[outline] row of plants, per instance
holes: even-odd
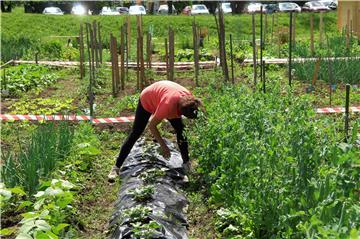
[[[3,219],[0,235],[21,238],[76,238],[78,228],[77,209],[74,205],[85,179],[82,172],[91,170],[93,158],[100,153],[100,144],[98,139],[94,134],[92,126],[86,123],[74,128],[74,127],[65,123],[56,124],[52,123],[43,123],[33,131],[29,140],[25,140],[17,150],[13,145],[2,152],[2,161],[5,162],[1,169],[2,181],[0,192],[0,201]]]
[[[57,75],[48,67],[40,65],[30,65],[23,64],[25,65],[19,65],[6,69],[2,76],[0,81],[2,90],[7,90],[10,96],[19,96],[22,92],[26,92],[33,89],[40,88],[48,86],[57,80]]]
[[[343,143],[344,133],[338,130],[332,119],[317,117],[312,108],[307,95],[298,97],[293,94],[290,89],[281,89],[278,77],[272,77],[270,80],[273,87],[265,94],[255,91],[244,86],[211,86],[202,90],[207,96],[206,106],[207,115],[200,119],[193,128],[195,134],[191,136],[193,154],[198,160],[197,172],[200,176],[200,183],[206,187],[210,196],[209,203],[218,208],[215,225],[220,238],[358,238],[360,234],[360,220],[359,187],[358,180],[360,176],[359,163],[360,155],[358,130],[359,120],[352,122],[352,131],[348,143]]]

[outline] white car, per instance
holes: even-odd
[[[221,3],[221,8],[224,14],[231,13],[232,13],[232,9],[230,3]],[[218,8],[217,7],[215,11],[216,13],[218,12]]]
[[[261,7],[263,6],[263,7],[262,11],[265,12],[265,8],[261,3],[250,3],[247,7],[247,12],[250,13],[256,13],[261,12]]]
[[[158,14],[168,14],[168,5],[160,5],[158,11],[157,10]],[[176,10],[173,4],[172,6],[172,14],[176,14]]]
[[[330,9],[321,2],[314,1],[312,2],[306,2],[302,8],[302,11],[321,12],[324,11],[329,11]]]
[[[64,15],[63,11],[60,8],[56,7],[47,7],[43,10],[43,14],[52,15]]]
[[[101,10],[99,15],[120,15],[120,14],[116,9],[108,7],[102,7],[102,10]]]
[[[86,13],[86,9],[81,5],[77,5],[73,6],[73,7],[71,11],[71,14],[78,15],[85,15]]]
[[[278,8],[279,6],[279,11],[282,12],[301,12],[301,10],[300,6],[295,3],[289,2],[281,2],[280,4],[279,2]]]
[[[191,15],[205,14],[209,14],[209,10],[207,8],[204,4],[195,4],[197,5],[193,5],[191,9]]]
[[[130,6],[129,11],[129,15],[146,15],[146,11],[144,6],[140,5],[132,5],[134,6]]]

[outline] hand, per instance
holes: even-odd
[[[162,154],[164,158],[169,159],[171,155],[171,153],[169,149],[166,145],[165,145],[161,147],[162,149]]]

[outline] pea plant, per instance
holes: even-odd
[[[317,118],[307,98],[294,96],[290,90],[283,90],[273,81],[273,88],[266,94],[254,92],[246,87],[234,87],[224,86],[217,89],[208,87],[209,97],[206,107],[208,115],[194,126],[194,135],[191,137],[194,155],[198,159],[199,165],[197,169],[204,183],[209,187],[210,201],[219,207],[218,231],[228,238],[235,238],[240,235],[250,238],[345,238],[359,233],[359,204],[357,192],[360,173],[358,168],[353,166],[359,164],[360,149],[354,146],[355,138],[344,147],[342,132],[338,131],[330,121]],[[356,126],[352,131],[357,132]]]

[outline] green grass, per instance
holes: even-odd
[[[103,45],[108,48],[109,44],[109,36],[112,31],[119,39],[119,30],[126,18],[122,16],[74,16],[70,15],[58,16],[51,16],[39,14],[26,14],[17,9],[12,13],[1,13],[2,24],[2,61],[24,56],[30,57],[34,58],[34,52],[46,46],[46,52],[55,51],[59,48],[65,48],[67,39],[52,38],[52,36],[75,36],[79,34],[79,24],[96,20],[100,22],[102,26],[102,31]],[[176,16],[155,16],[147,15],[143,17],[143,26],[144,32],[152,31],[156,49],[162,48],[164,40],[168,33],[168,27],[172,27],[175,31],[176,48],[181,48],[189,42],[192,44],[192,17],[184,16],[180,15]],[[251,39],[251,16],[247,14],[239,15],[225,15],[226,34],[232,34],[235,40],[246,39]],[[196,16],[197,24],[201,27],[208,28],[209,37],[209,41],[205,40],[205,45],[210,45],[210,47],[216,49],[217,33],[215,21],[212,15],[206,16]],[[297,37],[303,39],[309,39],[309,14],[299,14],[297,17]],[[337,16],[336,12],[324,13],[324,28],[326,32],[336,32],[336,22]],[[131,20],[132,49],[136,49],[136,18],[132,15]],[[278,14],[280,27],[287,27],[289,23],[288,14]],[[315,20],[314,24],[315,34],[318,34],[319,15],[315,14]],[[267,33],[270,38],[271,26],[271,16],[269,14]],[[259,15],[256,16],[257,36],[259,35]],[[42,57],[50,57],[50,53],[45,55]],[[275,27],[274,34],[275,36],[277,31]],[[78,45],[73,41],[74,47]]]

